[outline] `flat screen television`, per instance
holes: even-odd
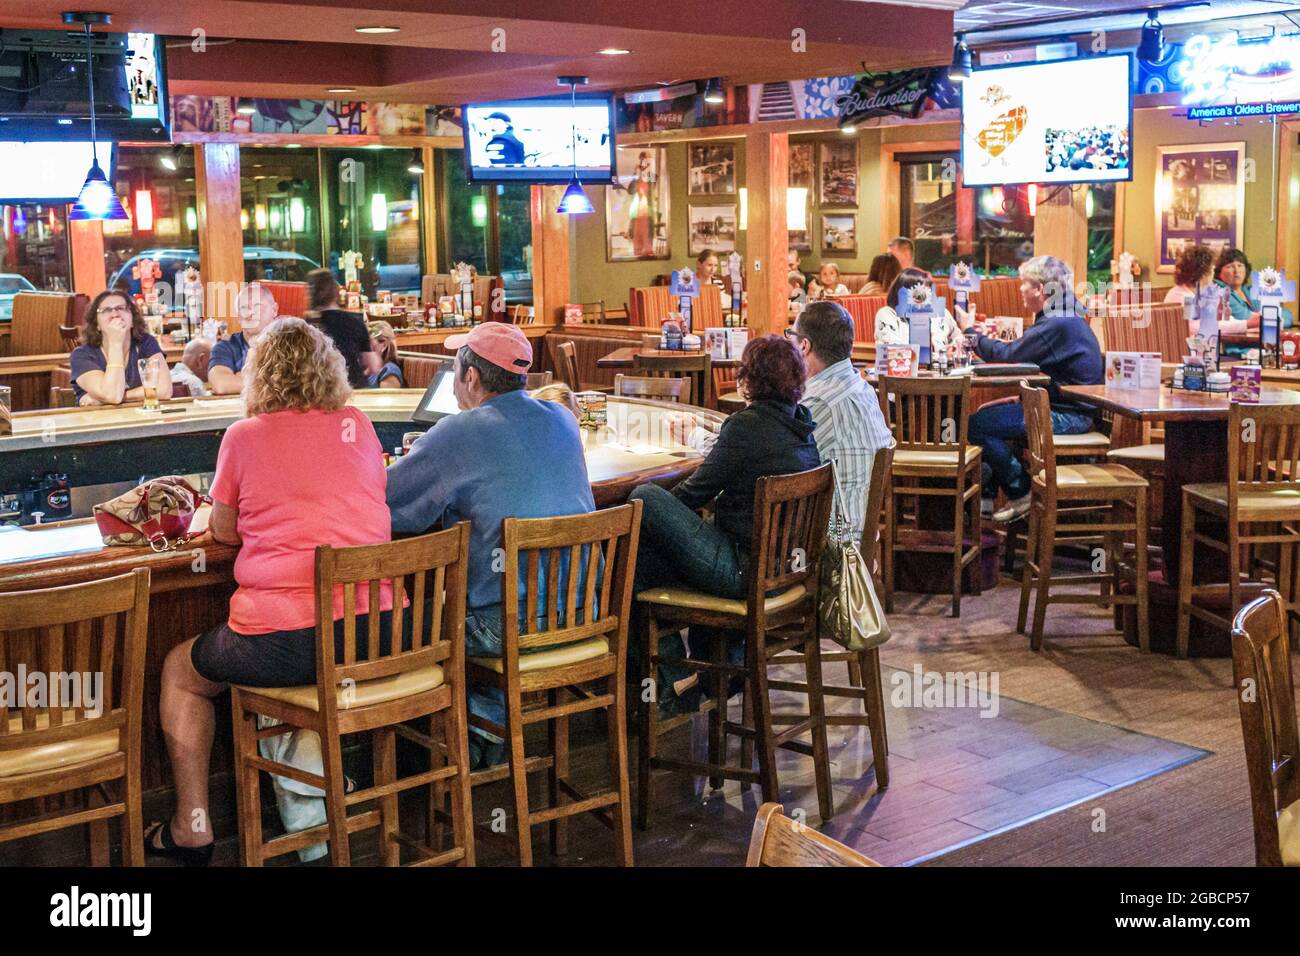
[[[0,29],[0,139],[21,141],[50,140],[87,142],[90,138],[88,83],[86,77],[86,40],[80,32]],[[95,82],[96,135],[102,140],[148,142],[169,141],[168,95],[163,37],[142,33],[95,33],[90,46]]]
[[[521,182],[543,184],[567,183],[574,173],[574,151],[571,145],[576,127],[577,176],[584,183],[610,183],[613,178],[615,157],[613,96],[605,94],[578,94],[574,107],[568,95],[464,105],[462,117],[467,172],[470,183]]]
[[[965,186],[1115,182],[1132,180],[1133,145],[1132,140],[1131,59],[1128,54],[1109,55],[980,69],[962,84],[962,179]]]
[[[25,142],[0,141],[0,204],[27,202],[59,203],[76,201],[91,164],[90,142],[53,142],[47,141]],[[100,140],[96,145],[95,152],[100,166],[111,183],[116,168],[113,142]]]

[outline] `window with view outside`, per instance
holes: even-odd
[[[152,147],[118,147],[114,187],[129,218],[122,220],[106,220],[103,224],[107,282],[109,287],[129,290],[134,295],[141,293],[140,263],[157,263],[155,282],[166,282],[173,292],[181,287],[176,275],[191,265],[201,268],[197,230],[197,207],[193,148],[186,146],[175,149]],[[176,168],[167,169],[164,159]]]
[[[13,296],[22,291],[68,291],[71,287],[66,212],[66,207],[33,203],[0,205],[0,222],[3,228],[3,242],[0,246],[0,319],[7,320],[12,317]]]
[[[489,214],[488,186],[472,186],[467,183],[463,150],[438,151],[445,212],[440,245],[445,259],[438,264],[440,272],[447,272],[453,264],[462,261],[472,265],[481,273],[488,274]]]
[[[462,261],[472,264],[481,274],[501,275],[507,305],[532,301],[532,266],[531,187],[526,184],[503,184],[472,186],[467,184],[463,150],[438,151],[445,213],[442,224],[440,248],[445,251],[438,268],[445,273],[454,263]]]
[[[322,220],[320,212],[320,175],[317,150],[244,146],[240,150],[241,186],[241,221],[244,249],[245,280],[265,279],[301,282],[311,270],[319,267],[322,260]]]
[[[373,298],[379,290],[400,293],[420,293],[423,257],[423,232],[421,220],[421,176],[410,172],[413,156],[411,148],[365,148],[357,149],[326,149],[321,152],[328,197],[329,219],[326,242],[326,260],[341,282],[345,276],[338,262],[343,251],[360,252],[364,265],[359,276],[364,293]]]

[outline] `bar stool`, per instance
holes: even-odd
[[[1223,483],[1199,483],[1184,485],[1181,536],[1181,561],[1178,588],[1177,652],[1180,657],[1187,657],[1192,616],[1224,628],[1231,625],[1227,618],[1195,603],[1197,597],[1227,592],[1230,615],[1242,605],[1243,590],[1258,588],[1244,581],[1241,567],[1242,549],[1271,544],[1280,546],[1275,581],[1290,614],[1297,612],[1295,547],[1300,543],[1300,406],[1233,402],[1230,406],[1227,481]],[[1228,566],[1227,583],[1193,583],[1194,550],[1198,544],[1226,554]],[[1201,517],[1226,521],[1226,536],[1218,529],[1211,535],[1197,528]]]
[[[1239,611],[1234,619],[1232,633],[1234,685],[1237,689],[1251,798],[1257,866],[1300,866],[1300,771],[1297,767],[1300,749],[1289,633],[1286,624],[1285,602],[1277,591],[1269,590]],[[1254,688],[1253,694],[1244,693],[1246,687]]]
[[[345,548],[317,547],[315,557],[317,684],[276,688],[231,686],[241,864],[260,867],[265,859],[313,845],[327,837],[333,865],[350,866],[349,834],[378,827],[380,856],[385,866],[399,865],[403,846],[418,858],[412,865],[474,864],[469,785],[463,652],[469,523],[464,521],[445,531],[384,544]],[[263,841],[259,771],[286,777],[325,790],[326,824]],[[399,830],[398,795],[409,789],[441,785],[451,788],[452,846],[446,850],[414,841]],[[323,776],[259,756],[258,740],[292,729],[312,730],[320,735],[324,760]],[[346,793],[341,742],[343,734],[372,732],[374,786]],[[396,739],[398,735],[451,760],[426,771],[397,778]],[[379,609],[382,584],[391,585],[393,612],[385,634]],[[365,634],[357,632],[357,590],[369,595]],[[342,590],[344,613],[339,641],[333,616],[334,590]],[[422,717],[429,722],[427,736],[405,725]],[[255,726],[259,714],[281,722],[262,729]],[[350,807],[374,801],[375,809],[349,815]]]
[[[982,448],[967,443],[970,408],[970,376],[937,379],[887,376],[879,376],[878,395],[884,418],[896,440],[889,494],[886,500],[884,548],[889,554],[884,581],[886,611],[892,611],[896,566],[893,551],[952,554],[952,616],[959,617],[964,573],[971,562],[976,564],[973,582],[976,594],[980,593],[981,518],[980,507]],[[936,497],[953,499],[953,544],[937,544],[921,541],[901,546],[898,539],[897,502],[900,497],[918,497],[918,513],[924,501]],[[972,544],[966,547],[966,529],[970,528]]]
[[[507,518],[502,523],[503,657],[469,659],[469,680],[503,690],[506,703],[505,726],[472,714],[469,723],[508,741],[508,763],[472,773],[473,786],[509,778],[511,782],[518,858],[521,866],[532,866],[532,827],[550,822],[552,852],[566,852],[568,816],[591,812],[614,831],[616,859],[621,866],[633,866],[626,729],[626,649],[642,503],[637,502],[584,515],[529,519]],[[604,709],[608,728],[608,765],[613,787],[589,796],[569,781],[568,725],[571,715]],[[536,723],[547,723],[550,755],[543,760],[526,758],[525,728]],[[530,809],[527,774],[544,766],[548,771],[548,808]],[[546,695],[542,706],[525,709],[524,695]],[[525,581],[525,596],[518,595],[519,581]]]
[[[576,345],[571,341],[563,341],[556,344],[556,359],[560,378],[569,385],[574,392],[583,390],[580,382],[576,354]]]
[[[647,589],[636,594],[643,618],[642,673],[651,677],[663,659],[658,654],[659,639],[665,634],[692,625],[745,634],[746,663],[734,666],[727,661],[725,639],[714,639],[712,661],[677,660],[673,662],[712,677],[713,696],[707,707],[709,718],[709,751],[707,763],[658,756],[658,738],[690,720],[691,714],[660,721],[656,699],[641,698],[638,781],[638,824],[647,830],[654,810],[655,770],[676,770],[707,777],[718,787],[725,778],[760,784],[765,801],[773,802],[779,793],[774,752],[778,746],[813,757],[820,813],[824,821],[833,815],[822,684],[817,595],[821,555],[828,529],[833,482],[830,464],[801,473],[760,478],[755,486],[753,540],[747,573],[748,593],[745,600],[725,599],[680,585]],[[796,690],[801,686],[808,695],[808,711],[780,733],[774,733],[768,690]],[[787,651],[800,651],[805,668],[805,684],[769,681],[767,671],[771,658]],[[751,720],[737,724],[726,719],[728,680],[734,674],[743,675]],[[758,757],[758,771],[743,756],[739,766],[726,765],[727,741],[730,734],[752,742]],[[811,746],[794,738],[811,732]]]
[[[0,806],[85,789],[88,795],[85,808],[0,825],[0,843],[88,823],[91,863],[100,867],[109,864],[108,819],[120,817],[123,862],[131,867],[145,865],[141,803],[141,722],[150,592],[150,570],[140,567],[127,574],[88,583],[0,595],[0,672],[15,673],[21,668],[47,675],[50,693],[59,692],[60,700],[47,699],[39,706],[27,706],[25,687],[13,708],[0,696]],[[53,678],[69,674],[82,680],[103,677],[98,692]],[[60,699],[65,687],[73,693],[73,700]]]
[[[863,714],[825,714],[826,726],[868,726],[872,745],[873,766],[878,790],[889,787],[888,744],[881,664],[878,645],[861,651],[838,650],[821,652],[822,663],[846,663],[850,686],[823,685],[822,697],[837,697],[861,700],[863,705]],[[874,568],[881,552],[879,545],[880,531],[894,451],[893,445],[875,452],[867,491],[862,534],[858,550],[869,568]],[[780,655],[771,659],[770,664],[789,664],[797,662],[797,656]],[[773,724],[782,722],[774,713]],[[805,685],[799,685],[802,692],[807,693]]]
[[[753,828],[745,867],[876,867],[880,864],[815,829],[784,815],[782,804],[766,803],[759,808]]]
[[[1042,646],[1045,615],[1048,603],[1136,604],[1140,650],[1149,653],[1147,519],[1147,482],[1122,465],[1057,465],[1047,390],[1020,383],[1019,390],[1025,417],[1031,482],[1031,507],[1016,631],[1025,633],[1031,592],[1036,590],[1030,648],[1038,652]],[[1109,568],[1095,573],[1053,575],[1053,557],[1058,544],[1103,541]],[[1134,534],[1134,594],[1120,595],[1118,586],[1123,568],[1123,533]],[[1062,503],[1076,513],[1084,506],[1109,513],[1096,519],[1086,519],[1057,527],[1058,511]],[[1099,583],[1102,587],[1097,596],[1072,592],[1051,594],[1051,584]],[[1122,506],[1132,510],[1133,516],[1128,521],[1118,512]]]
[[[692,384],[691,392],[702,407],[716,410],[717,404],[713,389],[712,359],[709,353],[691,355],[647,354],[639,352],[634,355],[634,365],[638,373],[654,377],[684,376],[690,379]]]

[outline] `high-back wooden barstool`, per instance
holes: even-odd
[[[1019,387],[1025,419],[1031,487],[1031,507],[1016,631],[1025,633],[1031,594],[1035,595],[1031,648],[1041,650],[1046,609],[1049,603],[1135,604],[1140,648],[1149,652],[1147,518],[1147,482],[1137,474],[1118,464],[1056,464],[1048,392],[1022,382]],[[1104,544],[1106,564],[1100,571],[1065,575],[1053,574],[1052,565],[1056,546],[1067,543],[1099,542]],[[1086,505],[1103,512],[1100,516],[1057,526],[1058,511],[1061,504],[1076,511]],[[1097,583],[1101,586],[1097,595],[1050,591],[1053,584]],[[1134,560],[1131,569],[1124,560],[1124,535],[1131,533],[1134,538]],[[1120,578],[1131,572],[1134,593],[1120,594]]]
[[[1263,595],[1241,609],[1234,618],[1232,634],[1234,686],[1239,704],[1251,798],[1257,866],[1300,866],[1300,734],[1297,729],[1294,679],[1285,604],[1279,592],[1267,589]]]
[[[713,386],[712,362],[710,354],[674,355],[668,352],[661,354],[647,354],[639,351],[634,357],[634,366],[639,374],[654,377],[687,377],[691,382],[691,392],[699,406],[710,409],[717,409]]]
[[[417,858],[412,865],[474,864],[463,656],[469,523],[462,522],[444,531],[389,543],[345,548],[317,547],[315,560],[317,684],[276,688],[232,686],[237,801],[243,866],[260,866],[265,859],[314,845],[327,837],[333,864],[350,866],[349,834],[379,827],[379,854],[384,865],[399,865],[403,847]],[[325,790],[326,824],[263,841],[259,772],[281,775]],[[430,801],[445,788],[451,790],[451,846],[444,850],[434,844],[434,827],[423,844],[400,832],[398,816],[398,794],[417,787],[429,788]],[[260,756],[257,741],[291,729],[313,730],[320,736],[325,770],[322,776]],[[374,779],[373,786],[347,793],[342,761],[342,736],[363,732],[372,733]],[[396,740],[398,734],[444,758],[427,771],[397,777]],[[332,602],[336,588],[343,590],[342,640],[337,642]],[[391,625],[385,630],[379,608],[383,585],[392,587]],[[358,629],[357,591],[367,594],[366,630]],[[258,714],[282,722],[263,729],[255,727]],[[427,719],[427,735],[407,726],[408,721]],[[374,809],[349,815],[349,807],[372,802]]]
[[[588,514],[534,519],[505,519],[502,524],[503,573],[502,658],[469,658],[469,677],[474,683],[502,689],[506,703],[505,726],[474,715],[469,723],[506,740],[508,763],[473,773],[473,785],[511,779],[518,861],[524,866],[532,865],[532,827],[550,822],[552,852],[566,852],[568,816],[592,811],[614,831],[616,860],[623,866],[633,865],[626,734],[626,652],[642,503],[637,502]],[[610,790],[587,795],[569,780],[568,722],[571,715],[603,709],[607,717]],[[548,726],[549,752],[546,761],[526,758],[525,729],[543,721]],[[544,766],[548,771],[549,807],[530,809],[527,774]],[[546,696],[542,706],[525,709],[525,694]],[[526,592],[521,600],[517,583],[522,581]]]
[[[755,819],[745,867],[879,867],[879,863],[811,827],[784,816],[782,804],[772,802],[761,805]]]
[[[616,374],[612,394],[616,396],[634,397],[691,404],[691,380],[687,378],[644,376],[631,376],[620,373]]]
[[[1249,553],[1263,544],[1279,547],[1274,580],[1290,615],[1296,614],[1298,608],[1295,577],[1300,567],[1295,550],[1300,543],[1300,406],[1232,402],[1229,409],[1227,482],[1184,485],[1181,537],[1181,559],[1178,589],[1177,653],[1181,657],[1187,657],[1192,616],[1224,628],[1231,624],[1227,617],[1195,602],[1196,598],[1226,591],[1230,616],[1242,605],[1244,592],[1253,587],[1244,579],[1243,550]],[[1193,562],[1197,545],[1224,553],[1228,567],[1227,584],[1193,580]],[[1206,533],[1197,524],[1201,517],[1226,522],[1226,532]]]
[[[975,593],[980,593],[982,572],[980,566],[982,527],[980,509],[982,448],[968,443],[971,377],[927,378],[885,376],[879,377],[878,395],[883,415],[896,440],[885,525],[883,548],[890,553],[883,574],[886,610],[893,611],[895,551],[949,553],[952,559],[952,615],[959,618],[964,575],[969,564],[975,563],[972,576]],[[952,543],[934,543],[918,532],[916,540],[903,545],[899,543],[897,501],[905,497],[917,497],[919,514],[928,499],[949,498],[953,507]]]
[[[0,595],[0,673],[16,674],[21,669],[46,675],[49,697],[31,703],[23,686],[15,708],[0,696],[0,806],[85,789],[85,808],[0,825],[0,843],[83,824],[90,826],[91,861],[95,865],[109,864],[108,819],[121,818],[122,855],[125,865],[144,866],[141,800],[141,722],[150,589],[149,569],[139,568],[127,574],[88,583]]]
[[[672,659],[675,663],[711,677],[713,696],[706,706],[709,717],[709,760],[689,761],[658,756],[659,737],[691,719],[691,714],[660,720],[656,700],[641,698],[640,713],[638,824],[645,830],[652,818],[656,770],[676,770],[707,777],[718,787],[727,778],[746,784],[760,783],[765,801],[777,799],[776,747],[783,747],[813,757],[821,819],[833,816],[822,682],[817,597],[821,556],[827,535],[833,484],[830,464],[800,473],[760,478],[755,489],[752,545],[746,577],[748,594],[744,601],[722,598],[683,586],[650,588],[636,594],[643,613],[642,673],[653,679],[659,663],[658,644],[664,634],[692,625],[745,634],[745,664],[728,663],[725,639],[714,639],[712,661]],[[768,690],[793,690],[795,685],[768,680],[769,659],[785,651],[799,651],[804,664],[808,712],[778,734],[774,731]],[[752,726],[727,720],[728,682],[733,673],[743,676]],[[742,757],[739,765],[726,764],[728,735],[751,740],[759,758],[757,771]],[[795,738],[811,733],[811,747]]]

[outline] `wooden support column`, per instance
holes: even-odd
[[[433,147],[425,146],[421,148],[421,157],[424,168],[424,172],[421,183],[421,210],[424,245],[424,257],[421,267],[424,274],[438,273],[438,245],[437,224],[440,212],[438,204],[440,197],[437,187],[437,177]]]
[[[244,278],[240,216],[241,202],[239,146],[234,143],[208,143],[195,145],[195,165],[197,196],[197,211],[201,274],[205,287],[205,317],[228,320],[232,332],[239,328],[234,298]]]
[[[787,265],[788,237],[786,200],[789,163],[789,141],[787,133],[753,132],[745,135],[746,182],[748,193],[748,217],[745,272],[748,295],[748,324],[751,337],[784,331],[788,323],[788,292]]]
[[[1069,186],[1039,186],[1037,208],[1034,225],[1034,256],[1050,255],[1062,260],[1072,271],[1076,286],[1087,281],[1088,243],[1087,216],[1085,206],[1085,191],[1082,187],[1076,190]]]
[[[532,265],[533,299],[537,323],[545,325],[558,325],[563,323],[563,311],[571,296],[570,273],[569,221],[567,216],[555,212],[564,192],[564,186],[535,186],[531,187],[530,210],[533,257]]]
[[[68,227],[72,274],[72,290],[93,297],[106,288],[105,250],[102,220],[68,220]]]

